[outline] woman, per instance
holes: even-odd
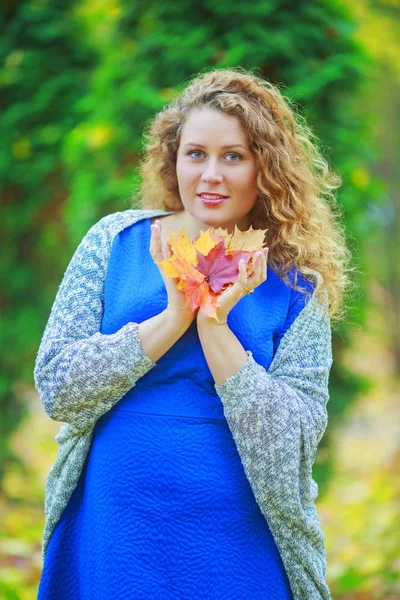
[[[128,210],[106,216],[89,230],[71,260],[55,300],[36,360],[35,382],[48,416],[64,423],[56,438],[60,447],[46,484],[46,522],[43,540],[44,563],[38,599],[118,598],[153,599],[327,599],[325,539],[314,504],[319,490],[311,475],[318,444],[327,426],[328,379],[332,362],[331,318],[338,317],[348,279],[346,272],[349,256],[341,227],[327,201],[339,183],[311,141],[311,134],[275,86],[243,69],[220,69],[197,77],[150,123],[142,169],[141,210]],[[219,295],[218,321],[207,316],[201,306],[195,313],[187,308],[176,279],[166,277],[160,262],[171,254],[167,236],[184,228],[191,240],[210,227],[222,227],[231,233],[236,225],[242,232],[252,227],[266,229],[266,248],[258,252],[253,271],[248,277],[243,262],[239,265],[237,282]]]

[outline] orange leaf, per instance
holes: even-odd
[[[218,320],[217,314],[217,310],[219,306],[217,302],[219,296],[211,292],[205,297],[201,306],[203,311],[205,315]]]
[[[182,280],[181,288],[185,295],[185,305],[193,311],[203,305],[210,293],[209,287],[206,281],[198,282],[190,279],[188,280]]]

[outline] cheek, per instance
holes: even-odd
[[[183,165],[178,161],[176,165],[176,173],[178,185],[179,188],[183,188],[181,187],[184,186],[185,182],[185,175]]]
[[[238,178],[238,182],[242,187],[248,189],[257,190],[257,170],[251,167],[240,173]]]
[[[185,185],[185,183],[191,180],[195,175],[189,165],[186,164],[182,161],[177,160],[176,171],[179,185]]]

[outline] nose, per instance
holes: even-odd
[[[216,166],[216,165],[213,161],[209,161],[202,175],[202,181],[206,183],[221,183],[223,179],[223,178],[222,174],[218,173]]]

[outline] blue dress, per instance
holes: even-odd
[[[157,363],[123,398],[96,423],[90,449],[77,485],[50,539],[39,587],[38,600],[176,600],[294,600],[276,543],[255,499],[223,412],[223,405],[214,388],[214,381],[205,359],[194,321],[186,332]],[[123,230],[114,239],[105,282],[102,333],[113,334],[128,322],[143,322],[165,309],[167,302],[165,286],[148,250],[150,242],[150,219],[143,219]],[[283,335],[305,304],[304,295],[287,287],[269,267],[267,281],[241,300],[228,315],[228,324],[245,349],[252,350],[254,359],[267,369]]]

